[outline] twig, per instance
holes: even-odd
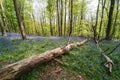
[[[62,61],[59,60],[55,58],[53,60],[63,65]]]
[[[110,50],[112,51],[107,54],[109,55],[115,51],[120,45],[120,42],[118,45],[117,44],[115,48],[112,49],[114,50]]]
[[[106,52],[110,49],[108,47],[106,50],[103,51]]]

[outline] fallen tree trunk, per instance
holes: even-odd
[[[84,41],[69,44],[66,46],[57,48],[53,50],[47,51],[41,54],[27,58],[28,59],[24,59],[15,63],[9,65],[0,70],[0,80],[13,80],[17,78],[22,74],[30,70],[35,67],[40,65],[42,63],[52,60],[53,58],[66,53],[72,49],[74,47],[80,46],[87,42],[89,39],[87,39],[83,40]]]

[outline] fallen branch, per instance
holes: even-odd
[[[97,43],[96,44],[98,48],[99,49],[102,56],[106,59],[106,64],[105,62],[104,66],[109,69],[109,75],[111,75],[113,66],[114,64],[112,60],[106,55],[105,55],[104,51],[100,48],[98,41],[96,41]]]
[[[17,62],[9,65],[0,70],[0,80],[13,80],[17,78],[22,74],[26,72],[31,70],[31,69],[40,65],[40,64],[51,60],[55,57],[59,56],[63,54],[68,53],[68,51],[69,51],[74,47],[80,46],[87,42],[88,41],[90,40],[88,39],[87,39],[83,40],[84,41],[68,44],[68,45],[61,48],[62,47],[57,48],[53,50],[47,51],[41,54],[34,56],[28,58]]]

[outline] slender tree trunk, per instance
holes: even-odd
[[[71,14],[70,16],[71,13],[70,8],[71,4],[69,3],[72,1],[68,0],[68,10],[67,8],[68,14],[68,19],[67,26],[68,24],[67,31],[68,34],[67,34],[69,37],[70,27],[70,20]]]
[[[102,14],[100,24],[99,31],[98,40],[101,34],[102,22],[103,22],[104,12],[106,1],[107,0],[102,0]],[[104,1],[104,2],[103,3],[103,1]]]
[[[70,14],[70,25],[69,36],[73,35],[72,34],[73,22],[73,0],[70,0],[70,5],[71,9]]]
[[[82,5],[81,6],[82,8],[80,12],[81,14],[81,20],[85,19],[84,18],[84,7],[83,9],[84,5],[84,0],[82,0]]]
[[[61,0],[61,25],[60,26],[61,28],[60,33],[62,37],[62,33],[63,27],[62,29],[63,21],[63,0]]]
[[[45,19],[40,17],[40,24],[42,32],[43,37],[44,36],[44,32],[43,23],[42,18],[43,20]]]
[[[57,36],[57,27],[56,20],[56,16],[54,19],[54,35]]]
[[[40,34],[37,27],[34,14],[32,12],[32,16],[34,24],[33,27],[35,28],[35,32],[37,35],[41,35]]]
[[[7,36],[6,31],[6,22],[5,17],[4,8],[2,4],[2,1],[0,1],[0,6],[1,12],[1,16],[0,25],[1,23],[0,27],[1,25],[2,36]]]
[[[57,7],[57,17],[58,29],[58,36],[60,36],[60,25],[59,21],[60,23],[59,16],[59,0],[56,1]]]
[[[50,16],[50,21],[49,19],[50,23],[50,32],[51,36],[53,36],[53,32],[52,25],[52,16]],[[51,13],[50,12],[50,14],[51,14]]]
[[[106,35],[105,39],[110,40],[111,38],[110,34],[111,34],[112,21],[113,17],[112,19],[113,15],[113,13],[115,4],[115,0],[111,0],[110,8],[108,18],[108,22],[106,30]]]
[[[26,35],[25,28],[23,23],[22,18],[20,14],[19,5],[18,7],[19,3],[18,5],[18,0],[13,0],[15,9],[16,15],[18,22],[18,23],[22,37],[23,41],[24,40],[26,39]]]
[[[77,24],[76,26],[77,20],[77,16],[74,16],[73,19],[74,20],[73,23],[73,32],[74,36],[78,36],[74,34],[76,34],[76,28]]]
[[[66,21],[67,9],[67,1],[65,0],[65,4],[64,8],[65,6],[64,16],[65,14],[64,19],[64,37],[66,34]]]
[[[111,36],[113,37],[115,33],[116,29],[116,23],[118,18],[119,10],[119,0],[117,0],[117,7],[116,11],[115,20],[113,26],[113,28]]]
[[[93,26],[94,38],[95,41],[97,38],[97,30],[96,32],[97,28],[98,22],[98,17],[99,13],[98,15],[99,11],[100,0],[98,2],[97,10],[96,17],[96,19],[95,26]]]
[[[21,2],[17,4],[19,5],[18,8],[19,6],[19,11],[21,18],[22,23],[23,21],[23,26],[26,32],[26,30],[24,20],[24,7],[25,5]],[[18,1],[19,1],[20,0],[18,0]]]

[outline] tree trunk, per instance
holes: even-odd
[[[53,36],[53,32],[52,25],[52,15],[50,11],[50,13],[51,15],[49,19],[51,20],[49,20],[50,24],[50,32],[51,36]]]
[[[106,0],[103,1],[103,0],[102,1],[102,12],[100,24],[99,31],[98,40],[100,38],[101,34],[102,24],[104,15],[104,11],[106,2]]]
[[[64,16],[65,14],[64,19],[64,37],[66,34],[66,21],[67,9],[67,1],[65,0],[65,4],[64,9],[65,7]]]
[[[6,31],[6,25],[5,16],[4,9],[2,3],[2,1],[0,1],[0,6],[1,12],[1,16],[2,20],[1,18],[0,23],[1,24],[0,27],[1,25],[2,36],[7,36]]]
[[[70,26],[69,35],[70,37],[72,33],[73,23],[73,19],[72,21],[73,17],[73,0],[71,0],[70,3],[71,10],[70,13]]]
[[[42,36],[44,36],[44,32],[43,23],[45,21],[41,21],[44,20],[44,16],[42,19],[40,16],[40,24],[42,32]]]
[[[98,19],[99,13],[98,15],[99,12],[100,0],[98,2],[97,10],[96,17],[95,27],[94,25],[93,29],[94,35],[94,40],[98,39],[97,38],[97,31]]]
[[[111,39],[110,32],[111,34],[112,21],[113,13],[115,4],[115,0],[111,0],[110,8],[108,18],[108,22],[106,30],[106,35],[105,39],[110,40]]]
[[[33,27],[35,28],[35,34],[40,35],[39,31],[37,30],[39,30],[36,23],[34,13],[32,13],[32,17],[31,21],[33,21],[34,23]],[[33,22],[31,22],[31,23],[32,23]]]
[[[17,77],[24,73],[30,70],[35,67],[39,66],[40,64],[51,60],[55,57],[59,56],[63,54],[68,53],[68,51],[69,51],[74,47],[80,46],[87,42],[89,39],[87,39],[83,40],[84,41],[68,44],[67,46],[61,47],[48,51],[45,52],[41,54],[27,58],[28,59],[24,59],[15,63],[9,65],[0,70],[0,80],[13,80],[17,78],[19,78]]]
[[[84,13],[84,2],[85,4],[84,0],[82,0],[81,4],[82,2],[81,8],[81,12],[80,10],[81,16],[80,14],[81,20],[84,20],[85,13],[84,15],[85,11]]]
[[[59,0],[56,0],[57,8],[57,17],[58,29],[58,36],[60,36],[60,22],[59,17],[60,19],[59,14]]]
[[[16,15],[18,22],[18,23],[22,37],[23,40],[26,39],[26,35],[25,28],[23,23],[22,18],[20,14],[20,11],[18,5],[18,0],[13,0],[15,9]]]
[[[119,11],[119,0],[117,0],[117,5],[116,9],[115,20],[113,26],[113,28],[111,36],[113,37],[115,35],[117,22]]]
[[[63,29],[62,27],[63,21],[63,0],[61,0],[61,15],[60,26],[60,30],[61,28],[60,33],[61,37],[62,35],[63,30],[62,32]]]

